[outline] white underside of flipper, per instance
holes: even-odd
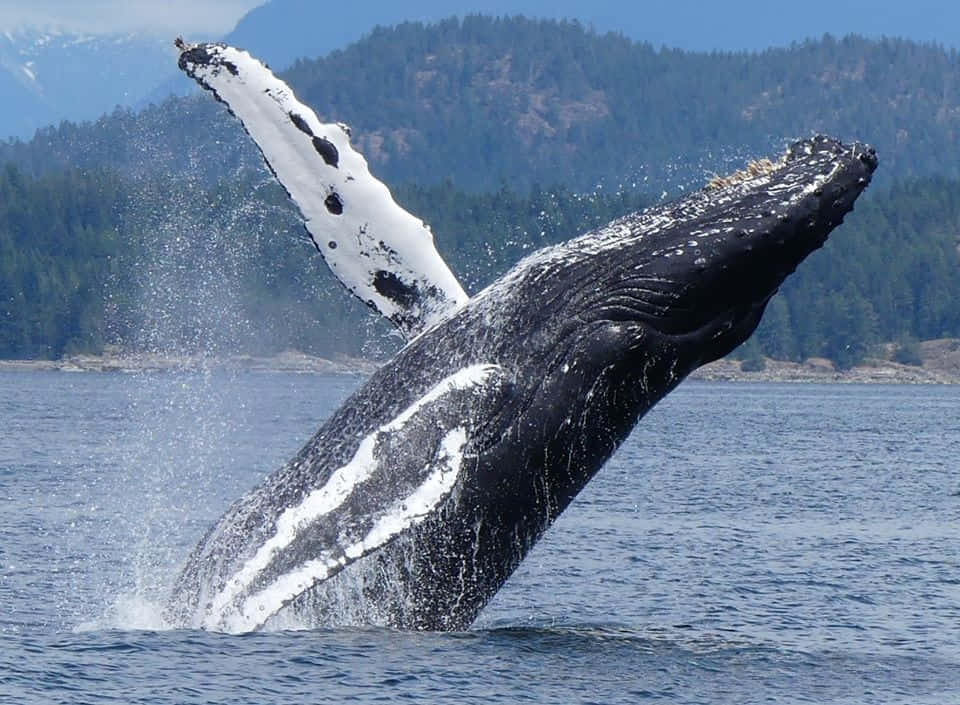
[[[444,317],[469,298],[435,248],[431,232],[423,222],[396,204],[386,186],[372,175],[364,158],[350,146],[349,129],[344,124],[322,124],[312,109],[298,101],[292,90],[263,64],[245,51],[219,44],[188,45],[179,40],[181,68],[224,103],[239,120],[261,150],[264,159],[302,213],[308,233],[333,272],[351,292],[394,322],[408,340]]]

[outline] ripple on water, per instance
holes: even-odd
[[[10,423],[30,432],[0,435],[0,702],[239,703],[412,700],[418,702],[738,703],[762,700],[821,703],[960,703],[960,584],[956,572],[956,546],[960,544],[960,493],[952,460],[960,456],[958,393],[951,388],[845,387],[685,384],[655,409],[534,550],[469,633],[422,634],[373,629],[268,632],[236,636],[165,628],[160,609],[177,568],[201,533],[242,491],[298,447],[319,419],[350,390],[340,381],[294,375],[126,377],[121,375],[88,376],[62,387],[62,377],[5,377],[1,408],[16,411]]]

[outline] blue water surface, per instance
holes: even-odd
[[[960,703],[960,389],[955,387],[686,383],[656,407],[534,550],[470,631],[463,634],[411,633],[365,628],[230,635],[165,629],[158,610],[182,561],[207,526],[236,498],[298,449],[323,419],[359,382],[359,378],[271,373],[155,374],[0,372],[0,703],[148,703],[465,702],[502,703]]]

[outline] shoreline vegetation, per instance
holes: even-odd
[[[690,375],[690,379],[707,381],[742,382],[935,384],[960,384],[960,338],[917,342],[918,364],[906,364],[894,361],[897,346],[893,344],[879,346],[874,357],[867,357],[862,363],[847,370],[839,370],[829,359],[811,358],[801,363],[763,358],[748,361],[726,358],[704,366]],[[0,371],[116,372],[129,373],[222,371],[237,372],[289,372],[315,374],[339,374],[370,375],[380,366],[380,362],[354,357],[325,358],[290,350],[271,356],[150,353],[132,353],[111,349],[100,355],[69,355],[57,360],[0,360]]]

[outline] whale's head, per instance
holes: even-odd
[[[724,356],[746,340],[757,326],[767,303],[784,281],[810,253],[822,246],[833,229],[840,224],[870,180],[878,161],[873,149],[861,144],[846,145],[823,136],[794,143],[779,161],[761,160],[730,176],[713,179],[701,192],[641,217],[647,232],[641,232],[637,242],[627,245],[611,284],[635,304],[633,310],[619,309],[621,301],[613,299],[603,314],[644,323],[648,335],[658,335],[675,347],[683,365],[691,369]],[[636,287],[629,283],[636,276]]]
[[[878,162],[874,151],[866,146],[817,137],[794,143],[780,159],[757,162],[681,199],[621,218],[598,230],[532,254],[472,300],[431,338],[428,334],[414,343],[406,354],[421,355],[440,370],[459,354],[466,363],[493,363],[512,373],[516,392],[488,418],[483,438],[499,438],[498,467],[510,468],[520,463],[549,490],[543,504],[555,517],[628,434],[640,417],[697,367],[726,355],[751,336],[775,291],[811,252],[822,246],[868,184]],[[437,345],[438,337],[450,341],[450,346]]]
[[[778,161],[761,160],[729,176],[713,179],[705,188],[678,200],[622,218],[601,229],[575,239],[546,254],[536,270],[544,282],[552,278],[544,272],[553,268],[557,283],[544,287],[544,299],[564,300],[564,319],[578,321],[584,362],[605,370],[612,365],[624,370],[658,360],[670,365],[669,379],[677,381],[698,366],[725,356],[747,339],[758,324],[767,303],[783,282],[810,253],[823,245],[832,229],[839,225],[869,181],[878,162],[873,148],[860,144],[845,144],[823,136],[795,142]]]
[[[823,136],[795,142],[779,160],[762,160],[682,198],[617,220],[598,230],[528,257],[485,295],[515,302],[508,310],[508,340],[523,340],[523,345],[495,356],[500,361],[515,353],[525,359],[522,369],[535,372],[530,377],[533,417],[541,418],[545,437],[575,425],[580,438],[600,439],[610,448],[622,439],[639,417],[694,369],[729,353],[748,338],[758,324],[767,303],[787,277],[840,224],[870,180],[878,161],[872,148],[861,144],[845,144]]]

